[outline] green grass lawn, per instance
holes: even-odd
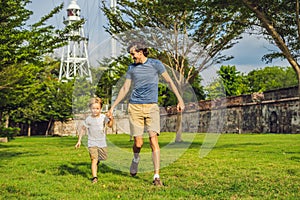
[[[116,149],[120,151],[116,157],[112,156],[104,163],[100,164],[98,172],[99,182],[92,185],[90,181],[91,176],[90,163],[88,152],[84,146],[77,150],[73,149],[78,138],[72,137],[19,137],[7,143],[0,143],[0,199],[85,199],[209,199],[300,199],[300,134],[243,134],[239,135],[225,134],[220,136],[217,143],[209,154],[203,158],[199,158],[199,151],[204,140],[206,134],[197,134],[189,148],[185,150],[181,156],[161,169],[161,178],[166,186],[160,187],[152,186],[152,172],[146,170],[140,173],[134,178],[130,176],[129,172],[117,166],[111,167],[110,163],[119,162],[129,170],[132,141],[129,143],[129,136],[124,134],[108,135],[108,139],[119,148],[108,149],[115,154]],[[162,149],[174,138],[174,133],[163,133],[160,137],[160,142]],[[142,152],[150,152],[149,143],[146,139]],[[176,145],[172,147],[175,153],[182,146]],[[172,154],[172,150],[168,154]]]

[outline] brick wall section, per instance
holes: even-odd
[[[293,87],[283,89],[268,91],[262,94],[259,94],[257,99],[254,95],[244,95],[215,100],[216,101],[200,101],[197,103],[191,103],[186,106],[186,110],[183,114],[182,129],[185,132],[195,132],[204,133],[208,132],[229,133],[300,133],[300,107],[299,98],[297,94],[297,87]],[[177,114],[176,107],[161,108],[161,131],[172,132],[176,131]],[[74,135],[74,130],[71,128],[67,128],[67,126],[76,127],[76,124],[80,123],[78,119],[63,124],[56,122],[55,124],[58,128],[54,129],[54,134],[61,135]],[[126,123],[126,116],[115,117],[116,126],[122,127],[126,130],[128,130],[128,123]],[[109,133],[115,133],[115,130],[108,130]]]

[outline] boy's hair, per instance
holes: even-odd
[[[137,41],[130,43],[128,47],[127,48],[127,52],[130,53],[130,49],[133,48],[137,51],[140,52],[138,51],[142,51],[145,57],[146,57],[150,54],[149,53],[148,49],[143,41]]]
[[[98,97],[93,97],[95,98],[91,98],[89,103],[89,107],[93,106],[91,105],[97,103],[98,103],[102,109],[103,102],[102,99]]]

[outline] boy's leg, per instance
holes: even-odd
[[[97,165],[98,159],[92,159],[91,161],[91,165],[92,177],[97,177],[97,173],[98,167]]]
[[[92,179],[93,177],[92,181],[95,182],[97,182],[97,179],[94,178],[97,177],[97,172],[98,168],[97,164],[98,160],[98,151],[97,147],[89,147],[89,152],[91,161],[91,165]]]

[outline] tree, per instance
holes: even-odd
[[[224,98],[226,97],[225,92],[224,85],[223,85],[221,80],[220,77],[218,77],[207,86],[205,87],[206,99],[207,100],[212,100],[220,98]]]
[[[247,74],[243,74],[236,70],[235,66],[221,66],[220,70],[217,72],[219,75],[214,81],[205,88],[207,92],[207,98],[210,99],[222,98],[223,97],[235,95],[249,94],[259,92],[263,92],[276,89],[290,87],[297,85],[297,77],[292,67],[280,67],[276,66],[272,67],[265,67],[261,69],[252,70]]]
[[[69,104],[65,105],[67,101],[72,101],[72,97],[67,95],[63,96],[61,100],[64,105],[59,105],[58,113],[53,114],[53,110],[49,109],[57,106],[53,105],[60,99],[55,99],[53,103],[47,100],[53,99],[51,95],[58,97],[57,88],[67,88],[59,83],[47,68],[50,64],[45,62],[45,55],[54,51],[55,49],[64,45],[67,39],[65,35],[74,27],[80,26],[83,21],[67,26],[65,30],[59,30],[50,25],[46,25],[47,20],[51,18],[63,8],[63,4],[56,7],[48,14],[43,17],[37,22],[33,24],[26,24],[32,12],[25,7],[32,1],[28,0],[7,0],[0,3],[0,29],[1,33],[0,38],[0,98],[2,99],[0,103],[0,121],[2,121],[2,116],[10,117],[16,121],[31,124],[32,122],[46,120],[56,118],[63,120],[70,115]],[[65,92],[61,89],[60,93]],[[66,89],[71,92],[70,88]],[[70,97],[70,99],[64,99]]]
[[[231,65],[225,66],[224,65],[219,68],[221,69],[217,71],[218,76],[213,82],[208,85],[205,89],[207,92],[207,99],[212,99],[223,98],[227,96],[234,96],[243,94],[247,94],[249,90],[248,87],[246,76],[244,76],[241,72],[237,71],[236,67],[234,66],[229,66]]]
[[[298,82],[298,92],[300,97],[300,66],[298,61],[299,57],[300,43],[300,29],[299,0],[291,1],[278,1],[266,0],[262,1],[246,0],[239,1],[239,0],[215,0],[211,2],[211,7],[218,8],[225,10],[229,8],[233,8],[231,12],[241,16],[246,19],[245,23],[248,27],[250,34],[263,34],[268,41],[280,48],[266,55],[262,58],[268,63],[277,58],[284,58],[289,62],[297,74]],[[228,19],[229,22],[233,20]]]
[[[1,10],[0,17],[0,29],[1,33],[0,40],[0,48],[1,52],[0,59],[0,71],[10,65],[26,62],[32,62],[30,63],[40,62],[45,54],[54,52],[53,50],[65,44],[66,37],[64,37],[64,33],[69,31],[69,29],[63,30],[58,30],[50,25],[46,25],[46,21],[52,17],[62,9],[63,4],[55,8],[48,14],[43,17],[37,22],[31,25],[27,25],[26,22],[32,14],[32,11],[26,10],[26,5],[30,3],[30,0],[8,0],[2,2],[0,6]]]
[[[249,90],[251,93],[258,92],[263,92],[269,90],[277,89],[282,88],[289,87],[297,85],[297,78],[295,73],[294,72],[292,67],[285,68],[276,66],[274,67],[266,67],[262,69],[253,70],[248,73],[246,77],[248,84]]]
[[[242,1],[258,20],[258,25],[264,29],[263,32],[267,39],[276,45],[280,50],[280,52],[274,52],[265,56],[265,59],[272,61],[273,58],[286,58],[293,68],[297,74],[298,80],[298,94],[300,97],[300,66],[298,62],[300,46],[300,29],[299,0],[293,1],[270,1],[270,0],[261,2],[246,0],[242,0]]]
[[[0,111],[10,118],[10,121],[28,125],[28,134],[30,137],[30,125],[35,122],[48,121],[49,123],[48,130],[50,126],[54,119],[55,120],[65,121],[72,116],[72,102],[73,82],[65,83],[59,82],[53,71],[58,65],[52,62],[45,62],[41,66],[30,64],[9,67],[4,70],[6,72],[2,77],[0,73],[0,80],[5,81],[5,77],[9,77],[13,80],[16,80],[13,85],[8,88],[4,88],[0,94],[0,98],[4,100],[0,102]]]
[[[227,96],[231,96],[240,95],[243,93],[242,88],[243,80],[242,76],[239,71],[237,71],[235,66],[221,66],[220,70],[217,72],[220,77],[222,83],[224,87],[226,97]]]
[[[116,8],[110,8],[104,4],[102,9],[108,19],[109,23],[106,29],[113,36],[121,35],[120,40],[125,37],[125,41],[144,38],[150,47],[155,48],[159,53],[154,56],[160,59],[167,66],[171,67],[173,77],[177,85],[182,96],[184,91],[187,91],[185,87],[199,76],[199,72],[214,63],[220,62],[232,58],[221,55],[222,51],[232,47],[234,44],[234,40],[239,39],[240,32],[243,32],[244,27],[242,18],[227,11],[208,9],[209,2],[203,1],[182,1],[178,0],[174,1],[164,0],[154,1],[142,0],[136,1],[120,0]],[[178,127],[176,141],[181,141],[181,127]],[[181,124],[181,113],[178,113],[177,121]],[[235,21],[228,24],[228,19],[232,19]]]

